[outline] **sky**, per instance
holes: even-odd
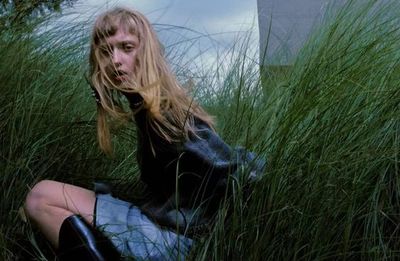
[[[74,9],[90,15],[91,11],[102,10],[115,6],[127,6],[138,10],[144,14],[154,23],[162,23],[171,24],[188,27],[192,29],[207,32],[223,32],[241,30],[244,28],[249,29],[257,20],[257,4],[257,0],[102,0],[98,1],[92,0],[80,0],[74,5]]]
[[[114,6],[126,6],[137,10],[144,14],[155,26],[162,43],[168,47],[178,43],[188,41],[184,45],[179,48],[188,54],[186,60],[197,59],[201,52],[201,63],[208,64],[212,64],[217,54],[229,49],[240,36],[250,32],[253,39],[254,49],[258,49],[257,0],[96,0],[78,0],[74,5],[72,11],[78,14],[72,19],[76,22],[83,20],[93,21],[94,17],[105,10],[110,9]],[[166,25],[175,25],[172,28]],[[66,9],[64,13],[71,11]]]

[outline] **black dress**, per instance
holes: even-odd
[[[135,120],[137,127],[137,158],[142,181],[147,184],[151,196],[147,203],[141,206],[142,211],[154,221],[160,225],[175,229],[177,228],[189,234],[209,225],[212,218],[218,208],[221,201],[227,193],[228,180],[235,176],[245,174],[249,177],[262,173],[265,165],[256,155],[241,148],[232,148],[228,145],[205,123],[199,119],[194,119],[195,133],[189,134],[189,139],[185,139],[180,142],[168,142],[149,126],[147,119],[147,110],[140,109],[142,98],[137,94],[126,94],[132,110],[138,111],[135,115]]]

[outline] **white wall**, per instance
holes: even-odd
[[[283,65],[290,64],[300,48],[304,43],[312,29],[313,25],[320,23],[323,16],[328,8],[333,8],[338,6],[346,0],[257,0],[260,37],[260,57],[266,57],[264,64],[273,65]],[[268,47],[266,47],[269,30],[269,36]],[[266,48],[266,56],[265,55]]]

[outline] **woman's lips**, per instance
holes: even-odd
[[[124,75],[119,75],[115,76],[115,79],[120,82],[126,81],[127,79],[128,78]]]
[[[118,71],[114,73],[114,79],[119,82],[127,81],[128,80],[128,76],[125,72],[119,71]]]

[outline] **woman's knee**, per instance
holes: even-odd
[[[55,186],[58,182],[50,180],[43,180],[35,184],[32,188],[27,195],[24,206],[25,214],[30,218],[34,218],[38,213],[42,213],[46,211],[46,209],[51,201],[52,201],[51,196],[52,196],[51,192]]]
[[[31,219],[38,221],[51,217],[57,216],[59,218],[74,214],[81,214],[89,223],[92,222],[92,218],[94,210],[95,200],[96,200],[94,192],[90,190],[65,183],[49,180],[43,180],[36,184],[27,195],[24,207],[26,216]]]

